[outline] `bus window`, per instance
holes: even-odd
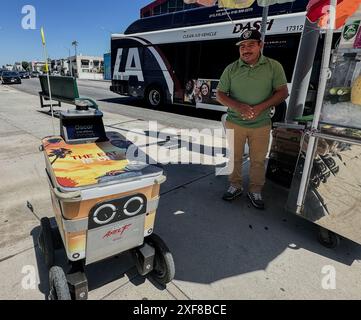
[[[188,67],[188,71],[187,76],[188,79],[195,79],[199,77],[200,56],[201,51],[200,47],[200,43],[196,42],[192,42],[188,44],[187,51],[187,55],[186,59]]]
[[[160,44],[156,46],[159,50],[161,53],[161,54],[170,65],[171,69],[173,70],[176,63],[177,46],[173,43],[170,43],[166,44]]]
[[[185,84],[186,81],[190,79],[197,79],[199,75],[200,44],[196,42],[191,43],[179,43],[173,44],[159,45],[159,46],[163,53],[167,58],[177,78],[181,84]]]
[[[239,53],[238,48],[235,44],[237,39],[226,39],[228,40],[208,41],[203,41],[201,44],[200,67],[199,78],[212,79],[219,79],[223,72],[226,67],[230,64],[235,61],[239,58]]]

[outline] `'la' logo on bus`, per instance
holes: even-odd
[[[128,53],[126,59],[125,69],[121,72],[120,68],[123,56],[123,48],[118,48],[117,55],[114,69],[113,80],[129,80],[129,76],[136,76],[139,82],[144,82],[144,78],[140,59],[139,50],[136,48],[129,48]]]

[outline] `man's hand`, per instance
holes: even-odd
[[[268,99],[265,101],[257,105],[253,105],[254,117],[249,120],[253,120],[259,116],[263,111],[271,107],[272,106],[277,106],[281,103],[286,100],[289,94],[288,95],[288,90],[287,85],[284,85],[275,90],[274,94]]]
[[[244,104],[240,104],[235,108],[234,108],[240,115],[240,117],[244,120],[250,120],[254,118],[255,116],[254,110],[253,109],[250,105]]]
[[[219,90],[217,90],[217,99],[221,104],[230,108],[239,114],[242,119],[247,120],[251,119],[254,115],[254,113],[253,109],[250,105],[242,103],[236,100],[231,98],[225,93]]]
[[[248,120],[255,120],[264,110],[260,105],[256,105],[252,107],[253,112],[253,116]]]

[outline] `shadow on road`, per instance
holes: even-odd
[[[224,112],[202,109],[196,109],[195,107],[182,105],[171,105],[167,104],[159,107],[154,110],[159,111],[167,112],[180,115],[211,120],[220,121],[222,116]],[[115,104],[131,106],[149,110],[151,110],[144,102],[138,99],[131,97],[118,97],[120,98],[101,99],[96,101],[111,103]]]
[[[287,199],[288,192],[270,182],[266,184],[265,197],[268,208],[264,211],[259,211],[251,206],[245,195],[233,202],[225,202],[221,198],[227,184],[226,177],[217,177],[210,175],[206,178],[163,195],[160,202],[155,230],[163,237],[173,253],[176,265],[176,280],[208,284],[223,279],[247,273],[266,269],[269,264],[286,250],[306,250],[339,262],[348,265],[361,258],[361,246],[343,238],[339,247],[333,250],[324,248],[317,240],[318,227],[311,223],[283,210],[284,205]],[[184,166],[166,166],[168,181],[172,181],[172,173],[187,170]],[[162,188],[168,189],[166,183]]]

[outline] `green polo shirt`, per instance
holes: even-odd
[[[261,103],[270,98],[275,90],[280,87],[287,84],[286,76],[282,65],[277,61],[262,55],[257,63],[252,66],[247,64],[240,59],[226,67],[222,75],[217,89],[227,94],[234,99],[251,106]],[[271,124],[269,109],[264,110],[255,120],[242,120],[239,114],[229,107],[227,120],[244,127],[251,128],[258,128]]]

